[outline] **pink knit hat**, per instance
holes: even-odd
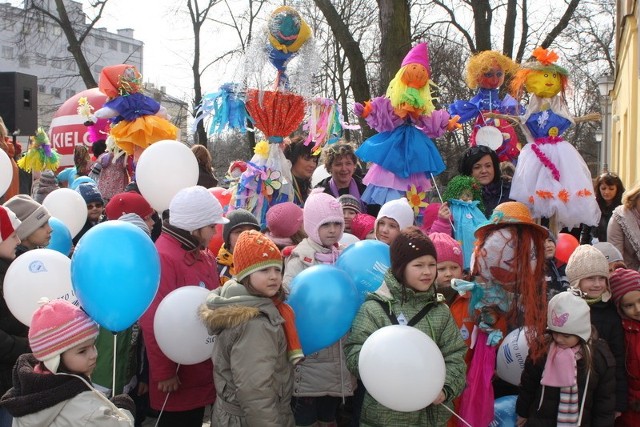
[[[418,64],[423,65],[429,73],[430,71],[429,56],[428,52],[427,43],[420,43],[412,48],[405,57],[402,62],[401,66],[403,67],[409,64]]]
[[[351,225],[351,230],[352,234],[361,240],[365,240],[368,234],[374,230],[374,226],[376,219],[374,216],[367,214],[360,213],[355,215],[352,220]]]
[[[445,233],[435,232],[428,235],[432,241],[436,249],[438,263],[448,261],[454,262],[464,268],[464,263],[462,250],[459,243],[449,235]]]
[[[617,308],[619,309],[621,300],[627,293],[634,291],[640,291],[640,273],[634,270],[619,268],[614,271],[609,278],[609,282],[612,294],[612,299]]]
[[[28,335],[29,343],[34,356],[37,360],[42,361],[51,372],[56,373],[60,363],[60,355],[66,351],[88,340],[96,338],[99,332],[99,327],[82,309],[65,300],[58,299],[51,301],[43,299],[42,304],[34,313]]]
[[[344,230],[344,220],[342,206],[338,200],[331,195],[321,192],[312,192],[305,203],[303,211],[304,223],[304,229],[311,240],[318,244],[322,244],[318,233],[319,228],[325,224],[334,222],[342,224],[342,231],[338,240],[342,237],[342,233]]]
[[[278,238],[289,238],[299,231],[303,222],[303,209],[294,203],[292,202],[283,202],[275,205],[269,208],[266,214],[266,224],[271,236]]]

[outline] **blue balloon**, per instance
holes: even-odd
[[[390,251],[388,245],[379,241],[373,240],[365,240],[349,245],[339,257],[336,263],[336,267],[346,272],[352,279],[361,296],[362,302],[367,293],[374,292],[381,286],[386,272],[391,265],[390,258]]]
[[[356,289],[348,274],[332,266],[324,265],[316,265],[308,268],[297,275],[292,282],[288,301],[295,313],[295,322],[304,354],[309,355],[335,343],[348,332],[358,309],[360,305],[360,300]]]
[[[72,237],[68,228],[62,221],[54,217],[49,217],[48,223],[52,230],[50,241],[46,248],[54,250],[61,253],[66,256],[68,256],[71,250],[72,244]]]
[[[516,425],[517,418],[516,411],[516,407],[517,395],[502,396],[494,401],[494,419],[490,425],[490,427],[512,427]]]
[[[158,289],[160,278],[160,259],[152,240],[139,228],[123,221],[114,220],[99,224],[90,229],[80,240],[76,246],[71,262],[71,276],[73,289],[82,306],[91,317],[102,326],[112,332],[119,332],[128,328],[144,313],[151,303]]]
[[[85,183],[90,183],[96,185],[96,181],[91,178],[87,176],[81,176],[77,178],[69,185],[69,189],[76,190],[79,185]]]

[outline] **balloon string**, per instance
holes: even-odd
[[[456,413],[451,409],[444,404],[441,404],[441,406],[448,410],[450,412],[455,416],[463,423],[467,426],[470,427],[472,427],[469,423],[462,418]]]
[[[157,427],[158,425],[166,405],[171,392],[168,392],[166,396],[158,416],[156,423],[154,427]],[[176,376],[180,367],[180,364],[178,364],[176,370]]]
[[[437,185],[435,178],[433,174],[434,173],[430,173],[433,184],[437,192],[439,200],[443,204],[445,203],[442,198],[442,196]],[[450,217],[448,219],[453,231],[455,232],[456,230]]]
[[[112,377],[112,390],[111,395],[112,399],[115,395],[116,385],[116,372],[117,342],[117,333],[113,333],[113,356]]]

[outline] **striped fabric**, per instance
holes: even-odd
[[[578,386],[576,385],[560,388],[560,400],[558,408],[557,426],[562,427],[576,427],[579,417]]]

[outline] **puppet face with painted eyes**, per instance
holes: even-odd
[[[525,86],[526,90],[542,98],[551,98],[556,95],[561,91],[562,87],[561,75],[557,72],[549,70],[537,70],[532,72],[526,77]]]
[[[419,89],[423,87],[428,83],[429,79],[429,75],[427,69],[423,65],[416,63],[412,63],[407,65],[401,79],[408,87]]]
[[[502,86],[504,82],[505,78],[505,73],[503,69],[497,65],[494,65],[478,77],[478,86],[485,89],[496,89]]]

